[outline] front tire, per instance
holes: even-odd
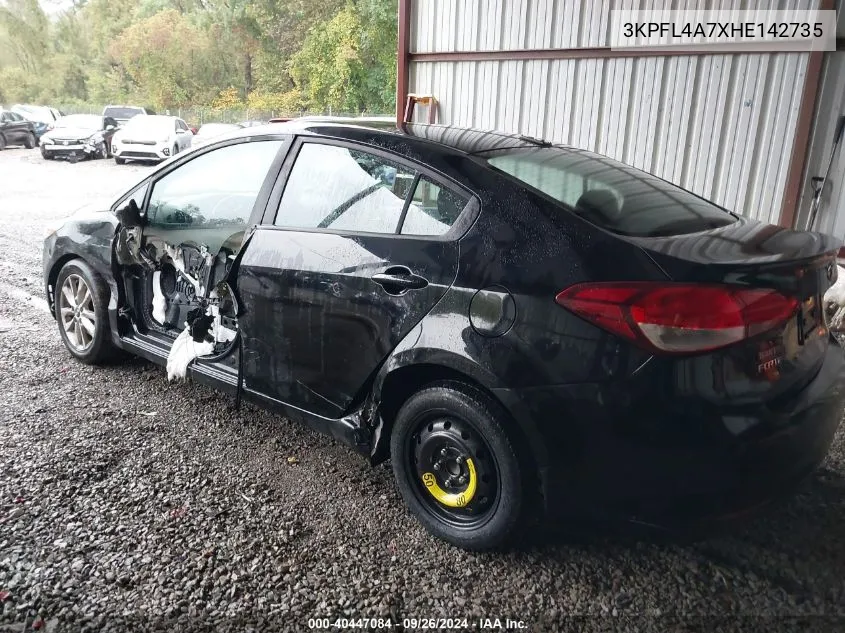
[[[34,149],[38,143],[37,138],[30,132],[25,139],[24,145],[26,149]]]
[[[54,290],[56,315],[61,337],[66,347],[74,357],[86,364],[96,364],[101,363],[113,357],[116,351],[111,339],[108,315],[109,290],[105,281],[86,263],[79,258],[66,263],[59,273]]]
[[[7,146],[7,142],[4,135],[0,134],[0,151],[1,151],[5,150]]]
[[[117,165],[124,165],[126,162],[126,160],[120,157],[115,156],[114,160]]]
[[[522,523],[525,505],[525,475],[507,424],[507,414],[498,402],[479,390],[458,382],[442,382],[426,387],[409,398],[401,408],[396,418],[391,437],[391,460],[397,485],[409,509],[430,533],[458,547],[469,550],[486,550],[506,546]]]

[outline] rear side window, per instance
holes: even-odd
[[[679,235],[717,228],[734,223],[736,218],[719,207],[656,177],[612,160],[585,151],[555,148],[504,149],[487,158],[488,165],[504,172],[560,202],[588,221],[604,229],[623,235],[647,237]]]
[[[447,232],[455,222],[467,204],[467,200],[451,191],[436,184],[425,177],[421,177],[418,182],[408,208],[406,216],[400,233],[410,235],[441,235]]]
[[[274,225],[298,228],[319,228],[382,233],[395,233],[399,225],[408,189],[408,182],[414,178],[414,171],[379,156],[349,148],[315,143],[304,143],[301,148],[286,183]]]
[[[293,228],[326,229],[425,236],[445,235],[467,205],[468,199],[433,182],[413,169],[376,155],[353,148],[307,142],[302,145],[286,183],[275,220],[275,225]]]

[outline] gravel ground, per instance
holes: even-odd
[[[372,468],[334,441],[248,405],[234,412],[231,399],[198,385],[168,383],[163,369],[138,359],[95,369],[71,360],[40,297],[40,244],[45,226],[91,200],[117,194],[151,168],[115,165],[110,161],[74,164],[43,162],[36,151],[13,149],[0,153],[0,378],[4,391],[0,417],[0,631],[43,630],[304,630],[312,617],[466,618],[470,629],[479,629],[484,617],[521,620],[529,630],[605,630],[609,628],[714,630],[716,626],[771,629],[800,621],[781,617],[815,616],[802,623],[836,628],[837,621],[817,616],[845,616],[845,500],[845,436],[841,431],[826,464],[791,501],[728,535],[693,544],[601,536],[535,535],[511,553],[478,555],[459,551],[429,537],[405,511],[387,467]]]

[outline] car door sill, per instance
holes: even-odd
[[[330,436],[365,456],[370,455],[370,444],[368,435],[361,427],[354,414],[336,419],[323,417],[248,388],[244,387],[242,393],[244,398],[266,409],[285,416],[292,420],[303,424],[319,432]],[[237,376],[234,372],[223,370],[213,364],[194,361],[188,368],[188,375],[197,382],[218,389],[228,395],[235,395],[237,388]],[[154,337],[140,334],[134,334],[122,338],[121,342],[125,350],[160,365],[165,361],[169,352],[169,347]]]
[[[215,387],[228,394],[234,395],[237,388],[237,376],[234,372],[222,369],[214,363],[208,363],[194,361],[188,366],[188,376],[200,383]],[[170,350],[168,346],[152,337],[137,334],[121,338],[121,342],[125,350],[146,359],[159,364],[166,360]]]
[[[354,414],[335,419],[321,416],[253,390],[244,387],[243,396],[261,407],[281,414],[292,420],[303,424],[323,434],[329,435],[365,456],[370,456],[370,444],[368,435],[356,421],[358,417]]]

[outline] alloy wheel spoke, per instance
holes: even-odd
[[[79,323],[81,324],[82,328],[90,337],[92,340],[95,333],[95,325],[93,321],[83,316],[80,319]]]
[[[81,311],[81,316],[90,320],[93,322],[95,321],[95,315],[93,310],[83,308]]]
[[[63,286],[62,291],[63,296],[68,307],[72,308],[76,308],[76,302],[73,290],[71,287],[72,283],[69,279]]]
[[[88,287],[83,280],[79,279],[77,282],[78,284],[76,292],[76,298],[78,306],[84,305],[87,301],[89,297]]]

